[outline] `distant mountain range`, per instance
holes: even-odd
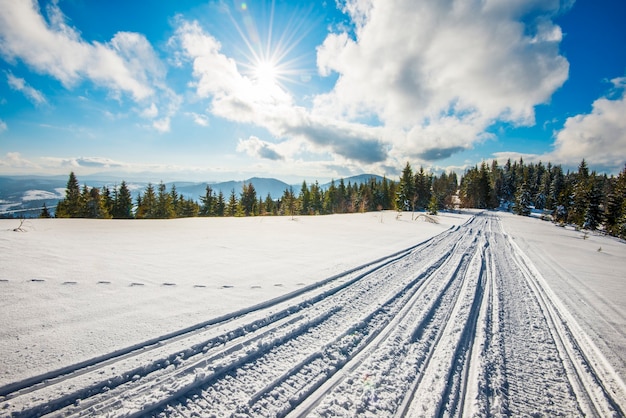
[[[48,177],[36,176],[0,176],[0,217],[34,217],[38,216],[44,204],[51,209],[55,208],[59,200],[64,198],[68,176],[52,176]],[[272,198],[279,199],[287,188],[292,187],[295,193],[299,193],[302,184],[290,185],[282,181],[272,178],[262,178],[254,177],[243,181],[230,181],[214,183],[206,182],[173,182],[165,183],[169,191],[174,184],[177,192],[187,198],[198,200],[205,194],[206,187],[208,184],[217,195],[221,191],[227,199],[233,189],[239,197],[244,184],[253,184],[258,197],[264,198],[269,194]],[[99,179],[95,177],[88,177],[84,180],[79,177],[80,184],[100,188],[104,186],[112,188],[120,184],[122,179],[109,178]],[[378,181],[382,181],[382,177],[377,175],[364,174],[345,178],[343,183],[359,184],[367,182],[373,177]],[[125,181],[134,197],[143,192],[149,181]],[[323,189],[327,189],[331,182],[319,185]],[[339,184],[339,178],[334,183]]]

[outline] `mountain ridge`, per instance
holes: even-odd
[[[38,216],[44,204],[49,208],[53,208],[64,195],[68,176],[6,175],[0,175],[0,216],[24,216],[29,217]],[[245,180],[233,180],[221,182],[211,182],[173,181],[164,183],[169,191],[174,184],[177,192],[187,198],[199,201],[200,197],[205,195],[207,185],[217,194],[221,191],[226,199],[233,190],[237,196],[241,193],[244,184],[253,184],[258,198],[264,198],[269,194],[273,200],[281,197],[286,189],[292,188],[295,193],[299,193],[302,183],[296,184],[289,184],[276,178],[252,177]],[[161,182],[126,180],[110,176],[99,178],[95,175],[89,175],[78,178],[80,186],[96,187],[101,188],[105,186],[111,188],[120,184],[124,180],[128,186],[134,198],[145,189],[149,183],[155,185]],[[323,189],[327,189],[333,181],[337,187],[342,179],[345,185],[352,184],[359,184],[367,182],[372,178],[381,181],[384,177],[372,174],[363,174],[330,181],[319,186]]]

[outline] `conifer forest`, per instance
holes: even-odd
[[[542,218],[590,230],[601,230],[610,235],[626,238],[626,166],[617,176],[595,173],[583,159],[576,170],[564,172],[560,165],[537,163],[526,163],[521,159],[517,161],[508,160],[503,166],[495,160],[490,163],[484,162],[467,170],[459,180],[454,172],[436,175],[422,169],[414,170],[407,161],[398,180],[372,178],[368,181],[360,184],[345,183],[343,179],[331,182],[328,187],[321,187],[317,181],[311,184],[303,182],[299,190],[292,187],[286,188],[281,196],[259,196],[251,183],[244,184],[240,191],[233,190],[226,196],[221,191],[216,193],[207,183],[204,195],[197,200],[181,196],[173,185],[169,188],[162,182],[157,185],[150,183],[134,199],[125,181],[118,186],[97,188],[82,187],[74,173],[70,173],[64,198],[58,203],[54,216],[61,218],[167,219],[189,217],[257,216],[280,215],[317,215],[364,212],[382,210],[415,211],[425,210],[432,214],[457,208],[504,209],[527,217],[533,209],[541,211]],[[50,217],[50,212],[44,207],[41,217]]]

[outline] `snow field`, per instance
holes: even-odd
[[[411,213],[404,213],[397,221],[395,212],[315,217],[199,218],[170,220],[131,220],[35,219],[26,221],[23,234],[12,230],[20,224],[18,220],[0,220],[0,313],[3,323],[0,333],[0,386],[97,357],[296,291],[338,273],[409,247],[466,220],[469,215],[445,214],[439,216],[440,224],[411,221]]]
[[[556,293],[538,268],[508,232],[507,217],[485,212],[450,228],[438,225],[439,233],[417,239],[385,257],[369,255],[359,267],[328,267],[337,273],[307,284],[294,277],[294,290],[284,278],[275,296],[241,305],[239,311],[211,317],[196,325],[183,327],[118,352],[104,352],[98,360],[1,387],[0,409],[9,415],[92,416],[320,416],[507,416],[511,415],[624,416],[623,380]],[[407,228],[426,226],[401,220]],[[231,291],[215,286],[197,290]],[[154,287],[144,284],[144,292]],[[251,287],[241,294],[252,293]]]

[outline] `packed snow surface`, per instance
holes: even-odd
[[[623,416],[626,410],[625,361],[625,294],[626,251],[623,242],[554,225],[539,220],[492,212],[438,215],[436,224],[410,213],[377,213],[312,217],[200,218],[163,221],[63,220],[0,221],[0,409],[2,415],[101,416],[431,416],[508,415]]]

